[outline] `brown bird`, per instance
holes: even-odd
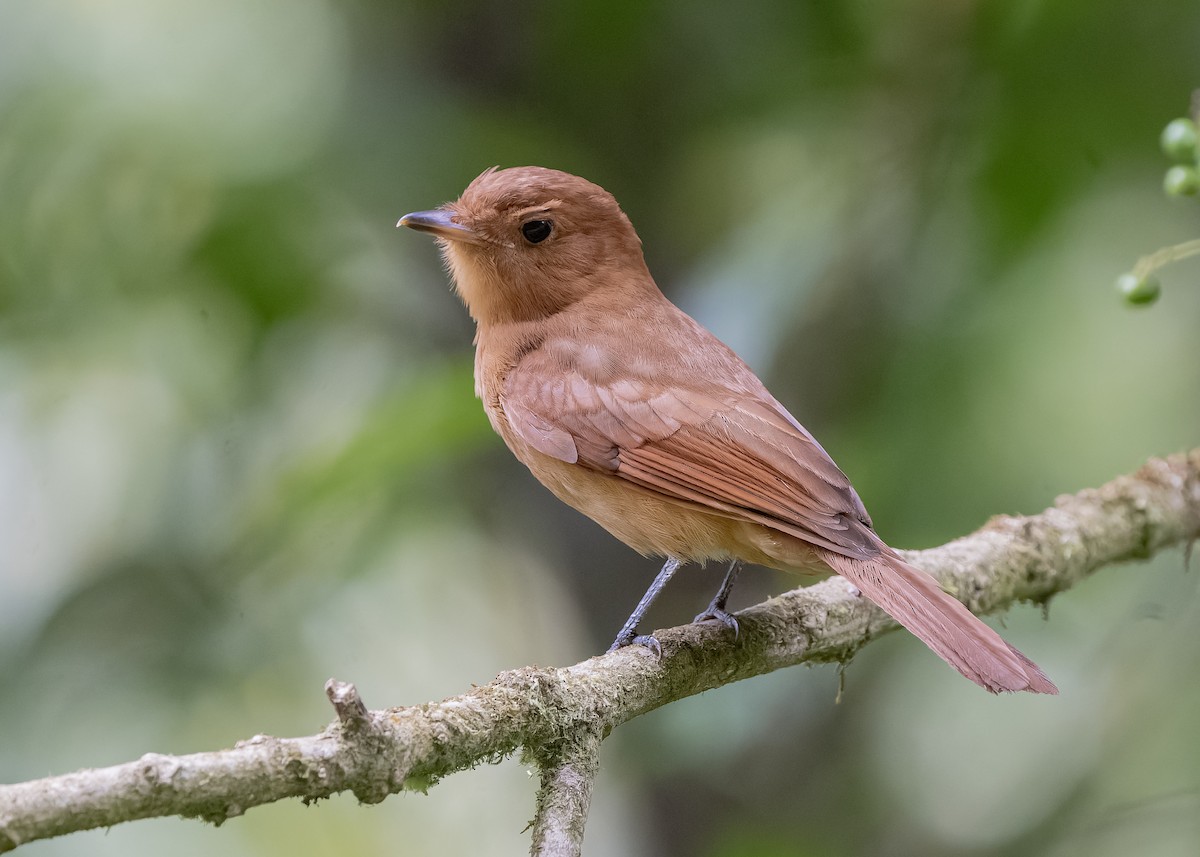
[[[732,561],[724,583],[707,611],[698,617],[738,627],[724,606],[741,560],[800,573],[839,573],[966,677],[990,691],[1057,693],[1057,688],[1033,663],[880,539],[849,480],[807,430],[776,400],[738,355],[662,295],[646,267],[639,237],[612,195],[582,178],[538,166],[484,171],[454,203],[404,216],[397,224],[435,235],[459,294],[477,324],[475,387],[493,427],[520,461],[553,493],[644,555],[666,556],[668,561],[612,646],[655,640],[636,636],[636,623],[681,563],[716,559]]]

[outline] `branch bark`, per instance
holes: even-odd
[[[542,776],[533,828],[531,854],[535,857],[577,857],[581,853],[584,831],[599,763],[600,748],[603,737],[598,730],[585,728],[556,747],[549,758],[539,762]]]
[[[865,643],[894,627],[893,621],[837,578],[784,594],[737,614],[742,632],[736,641],[722,628],[692,625],[657,632],[662,658],[635,646],[560,669],[527,667],[503,673],[489,684],[440,702],[369,712],[352,686],[331,681],[326,690],[339,716],[319,734],[296,739],[258,735],[226,750],[182,756],[146,755],[134,762],[0,787],[0,853],[31,841],[142,818],[175,815],[220,823],[252,807],[292,796],[312,801],[349,789],[364,803],[374,803],[404,789],[426,790],[442,776],[524,749],[543,775],[532,837],[534,855],[577,855],[579,851],[602,739],[620,724],[678,699],[801,662],[846,662]],[[931,550],[908,553],[908,559],[935,575],[975,612],[992,613],[1020,601],[1043,603],[1103,566],[1147,557],[1200,536],[1200,448],[1189,453],[1150,461],[1138,471],[1097,488],[1058,498],[1054,506],[1033,517],[996,517],[975,533]]]

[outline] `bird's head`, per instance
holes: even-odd
[[[478,323],[492,323],[544,319],[599,290],[656,288],[645,269],[640,240],[613,196],[599,186],[571,174],[540,167],[520,167],[501,170],[492,167],[476,178],[456,201],[432,210],[405,215],[397,224],[435,235],[459,294]]]

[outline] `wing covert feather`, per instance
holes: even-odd
[[[564,462],[600,470],[668,498],[702,506],[722,516],[756,522],[852,558],[871,555],[878,549],[863,507],[847,479],[812,436],[757,383],[749,389],[724,389],[721,395],[625,374],[603,383],[590,379],[577,369],[557,366],[533,351],[508,374],[501,402],[512,431],[536,450]]]

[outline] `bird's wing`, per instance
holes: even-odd
[[[502,406],[512,430],[535,449],[562,461],[603,471],[676,501],[697,505],[726,516],[760,523],[851,558],[862,558],[878,554],[878,544],[860,500],[845,476],[815,440],[766,392],[746,368],[747,382],[733,386],[708,379],[707,390],[622,375],[606,383],[598,383],[577,370],[564,367],[535,353],[528,354],[506,378]]]

